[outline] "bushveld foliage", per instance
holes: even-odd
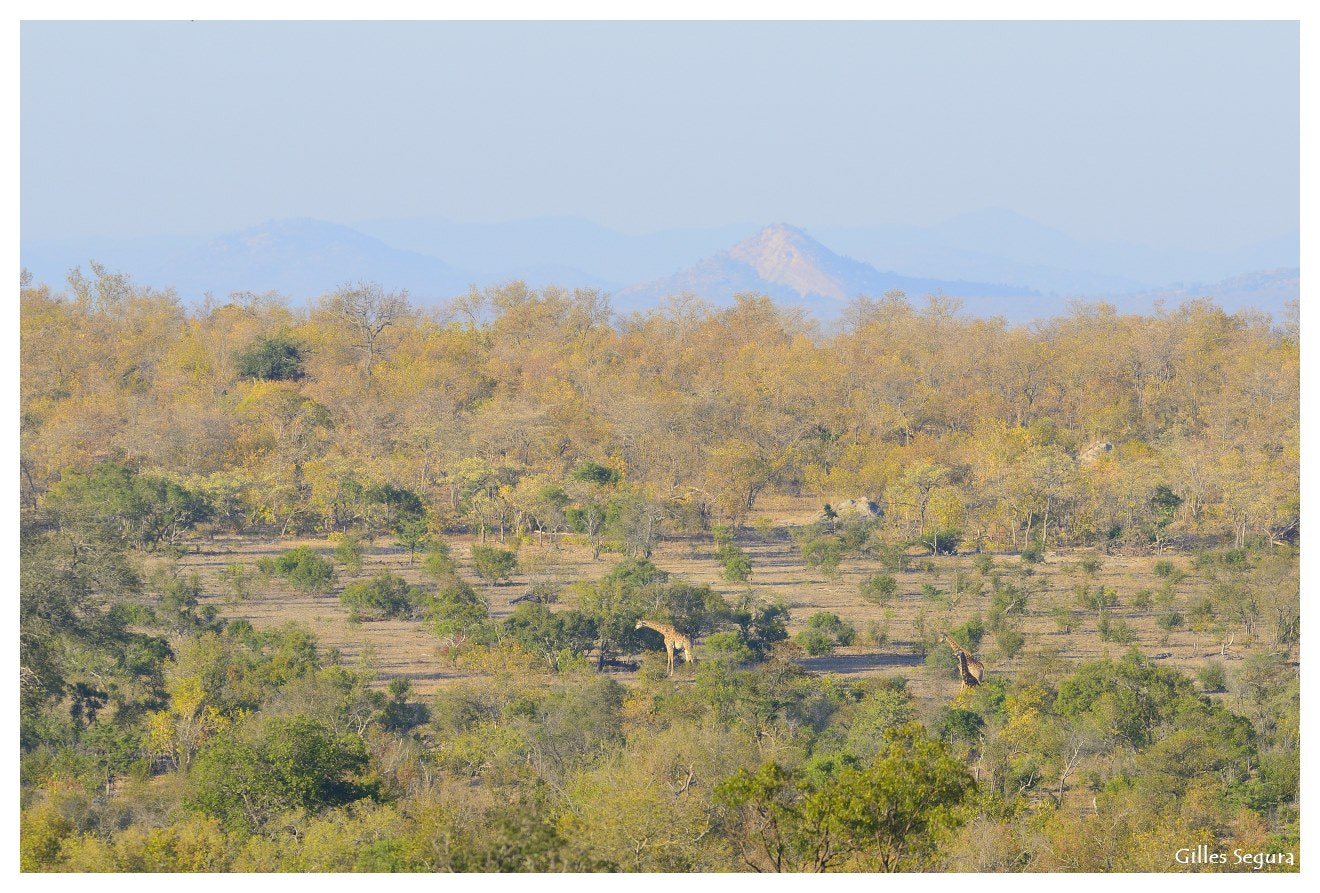
[[[22,288],[20,678],[21,868],[35,871],[1174,870],[1168,842],[1261,853],[1298,848],[1298,344],[1296,327],[1195,302],[1148,319],[1088,306],[1030,330],[958,318],[942,300],[916,310],[899,295],[855,302],[830,335],[755,295],[719,311],[688,302],[613,322],[598,294],[508,287],[466,297],[444,313],[422,311],[376,288],[346,289],[299,311],[271,296],[240,295],[196,310],[99,270],[95,282],[74,276],[68,296],[41,286]],[[792,644],[788,603],[696,585],[651,563],[668,534],[710,535],[726,583],[760,579],[742,531],[760,499],[777,494],[828,502],[865,497],[881,510],[860,520],[829,513],[789,531],[811,573],[831,584],[845,561],[868,565],[858,597],[885,608],[902,590],[935,615],[974,593],[980,613],[949,631],[962,646],[1021,665],[959,692],[955,657],[923,614],[909,643],[949,692],[946,704],[917,700],[899,675],[860,680],[804,670],[857,639],[851,624],[819,611]],[[359,619],[422,623],[466,675],[424,698],[365,663],[350,666],[297,625],[260,630],[202,603],[202,581],[167,569],[171,556],[216,534],[324,537],[324,553],[301,545],[227,574],[237,599],[269,586],[332,593]],[[1118,554],[1145,554],[1158,579],[1140,600],[1160,630],[1251,645],[1190,679],[1137,648],[1120,610],[1131,596],[1098,579]],[[571,542],[603,559],[600,572],[493,617],[486,597],[517,571],[518,542]],[[1071,664],[1022,636],[1025,611],[1052,612],[1063,637],[1085,616],[1106,640],[1107,657]],[[375,536],[421,556],[421,586],[386,574],[337,582],[329,553],[355,578]],[[1067,604],[1041,604],[1033,578],[1059,547],[1084,547]],[[669,678],[644,618],[698,639],[701,661]],[[917,576],[952,550],[984,552],[953,580]],[[1176,587],[1191,572],[1203,585],[1193,600],[1176,600]],[[444,541],[458,532],[477,544],[461,556]]]

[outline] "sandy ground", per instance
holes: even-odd
[[[990,606],[990,585],[980,597],[966,593],[947,608],[922,597],[922,583],[951,591],[956,571],[972,582],[984,579],[972,568],[970,556],[914,558],[914,570],[898,573],[899,597],[886,609],[867,602],[858,594],[859,583],[882,570],[872,561],[848,561],[831,578],[805,567],[790,539],[782,534],[763,542],[750,527],[737,540],[754,567],[750,585],[722,581],[710,538],[667,539],[651,558],[659,567],[696,583],[708,584],[732,601],[750,587],[765,599],[785,598],[793,611],[790,632],[796,632],[818,611],[831,611],[858,627],[858,643],[871,643],[868,631],[876,625],[888,635],[886,645],[856,644],[824,657],[800,657],[801,664],[812,671],[857,677],[903,675],[918,699],[946,699],[956,691],[956,682],[931,676],[912,647],[916,618],[924,612],[928,629],[953,628],[978,612],[985,616]],[[200,574],[209,600],[228,618],[245,618],[260,629],[295,621],[309,628],[325,649],[337,649],[347,663],[369,658],[384,679],[407,675],[422,697],[463,674],[439,650],[437,640],[424,623],[399,621],[351,623],[337,596],[343,586],[388,570],[418,584],[426,582],[419,563],[410,565],[406,552],[383,539],[367,547],[364,566],[358,575],[341,574],[332,594],[302,594],[278,580],[256,578],[251,597],[239,601],[229,591],[218,572],[236,562],[255,572],[257,560],[305,544],[330,557],[335,544],[329,540],[247,539],[221,536],[193,543],[193,551],[179,560],[180,571]],[[1159,608],[1139,612],[1131,606],[1132,594],[1141,589],[1158,590],[1163,581],[1153,574],[1154,557],[1103,557],[1103,568],[1090,579],[1076,565],[1079,555],[1055,551],[1023,577],[1021,561],[1014,555],[994,556],[1005,581],[1032,591],[1021,627],[1027,642],[1018,658],[1004,659],[988,633],[978,655],[989,673],[1014,675],[1033,651],[1054,650],[1069,661],[1121,655],[1127,647],[1100,640],[1094,614],[1077,607],[1073,587],[1081,582],[1115,588],[1121,604],[1110,616],[1125,619],[1137,636],[1136,646],[1165,665],[1190,673],[1219,655],[1218,643],[1184,629],[1167,636],[1154,622]],[[606,575],[616,555],[593,561],[586,546],[524,543],[519,550],[520,573],[506,585],[486,586],[478,582],[470,561],[471,537],[447,538],[462,573],[487,593],[495,617],[508,616],[512,600],[525,593],[531,583],[547,580],[564,584]],[[777,524],[802,523],[812,519],[814,502],[782,500],[762,512]],[[1191,575],[1177,587],[1177,607],[1182,611],[1206,584]],[[1077,611],[1072,633],[1060,633],[1049,609],[1059,603]],[[1168,558],[1190,575],[1190,562],[1184,555]],[[570,598],[558,607],[572,607]]]

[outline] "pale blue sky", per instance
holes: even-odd
[[[675,227],[786,221],[801,225],[928,224],[987,207],[1009,208],[1081,238],[1135,241],[1161,247],[1227,249],[1283,235],[1299,227],[1299,29],[1295,23],[341,23],[120,23],[24,23],[21,29],[21,219],[24,239],[189,233],[234,229],[278,217],[308,216],[343,223],[379,217],[435,215],[475,222],[572,215],[633,232]]]

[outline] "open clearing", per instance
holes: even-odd
[[[857,643],[821,657],[798,656],[799,663],[815,672],[862,676],[904,676],[918,700],[945,700],[957,690],[957,683],[927,671],[913,645],[919,618],[924,615],[927,631],[954,628],[976,614],[988,617],[991,595],[989,580],[972,568],[972,556],[913,557],[911,570],[896,573],[899,595],[886,609],[863,600],[857,587],[865,578],[884,571],[876,561],[846,560],[832,577],[806,567],[783,525],[810,521],[815,500],[779,500],[758,513],[777,526],[764,540],[749,528],[736,541],[752,562],[753,572],[749,585],[724,582],[710,537],[670,537],[651,556],[658,567],[698,584],[708,584],[732,602],[750,587],[764,599],[786,599],[792,611],[791,635],[802,629],[812,614],[829,611],[857,626]],[[344,586],[386,571],[426,585],[419,560],[411,565],[406,551],[383,539],[367,545],[361,572],[350,576],[340,566],[334,590],[325,595],[301,593],[277,578],[256,578],[251,596],[241,601],[228,592],[219,571],[236,563],[254,572],[258,560],[304,544],[330,558],[335,543],[327,539],[257,539],[220,536],[193,543],[191,552],[179,560],[179,571],[201,576],[207,597],[227,618],[244,618],[260,629],[296,621],[314,633],[324,650],[336,649],[346,663],[368,660],[384,680],[406,675],[423,698],[448,681],[470,674],[439,652],[437,639],[424,622],[396,621],[352,623],[337,594]],[[990,674],[1015,676],[1035,652],[1051,651],[1070,661],[1121,655],[1129,647],[1100,639],[1095,612],[1082,609],[1073,590],[1079,584],[1110,587],[1118,592],[1119,605],[1110,612],[1111,620],[1124,619],[1136,637],[1133,645],[1162,664],[1192,675],[1210,659],[1234,659],[1233,649],[1221,655],[1218,641],[1185,628],[1167,633],[1156,625],[1157,614],[1172,609],[1184,612],[1207,584],[1193,574],[1189,555],[1162,555],[1185,574],[1172,604],[1138,611],[1131,602],[1139,590],[1158,591],[1165,581],[1153,572],[1154,556],[1101,556],[1102,568],[1090,577],[1077,565],[1082,553],[1052,549],[1041,564],[1026,565],[1014,554],[995,555],[995,570],[1003,580],[1029,592],[1028,608],[1018,623],[1027,641],[1017,657],[1003,657],[988,631],[977,654]],[[461,572],[487,595],[495,618],[509,615],[512,602],[539,580],[564,584],[604,576],[619,556],[605,555],[593,562],[587,545],[523,542],[518,549],[519,572],[507,585],[487,586],[478,581],[470,559],[474,536],[446,536]],[[969,591],[938,604],[922,596],[923,583],[954,591],[956,573],[969,585],[985,584],[979,596]],[[1052,608],[1063,605],[1075,612],[1071,633],[1060,632]],[[876,645],[870,632],[884,632],[884,645]],[[573,607],[569,596],[556,609]]]

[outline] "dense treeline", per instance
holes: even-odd
[[[98,269],[63,295],[28,285],[22,291],[20,688],[23,869],[89,871],[437,871],[1181,870],[1168,844],[1267,855],[1297,850],[1300,761],[1297,682],[1298,352],[1297,330],[1197,303],[1148,319],[1087,307],[1030,330],[959,318],[940,300],[916,311],[900,296],[854,302],[837,332],[825,333],[756,296],[720,312],[683,299],[652,315],[616,320],[596,293],[530,292],[515,283],[429,314],[371,286],[347,288],[298,312],[272,296],[241,295],[195,310]],[[933,556],[984,550],[964,572],[986,609],[952,632],[969,645],[992,633],[1001,652],[1018,654],[1035,561],[1058,546],[1086,546],[1076,594],[1107,640],[1126,646],[1106,588],[1089,585],[1103,552],[1149,552],[1166,589],[1145,595],[1169,622],[1252,643],[1233,674],[1192,680],[1135,649],[1074,665],[1034,648],[1020,669],[938,703],[916,699],[901,676],[855,681],[807,672],[792,657],[848,645],[858,632],[835,614],[814,614],[789,648],[789,604],[747,592],[735,599],[662,570],[648,559],[666,534],[709,533],[725,581],[743,585],[753,572],[736,534],[770,494],[874,503],[860,517],[831,509],[791,531],[803,563],[829,572],[845,559],[874,565],[858,598],[887,605],[918,546]],[[199,580],[168,559],[220,532],[333,536],[334,554],[302,546],[225,573],[237,597],[274,579],[298,591],[333,594],[356,623],[398,618],[427,625],[466,677],[428,697],[320,645],[298,625],[263,629],[221,616]],[[574,543],[603,561],[598,578],[530,587],[510,615],[493,617],[487,599],[517,571],[519,542]],[[700,640],[702,661],[671,678],[643,617]],[[364,569],[363,540],[388,534],[426,582]],[[1173,587],[1192,571],[1209,593],[1181,616]],[[474,535],[470,571],[451,556],[446,535]],[[929,670],[951,677],[950,651],[928,653]],[[626,660],[641,668],[626,686],[607,670]],[[951,604],[930,576],[928,603]],[[1019,551],[1016,564],[987,553]]]
[[[273,297],[245,296],[196,310],[102,271],[95,281],[73,276],[70,297],[32,286],[22,294],[22,495],[30,508],[69,473],[92,474],[105,461],[154,475],[205,502],[209,522],[230,529],[323,532],[393,526],[424,511],[433,527],[547,536],[574,531],[602,547],[645,557],[658,535],[743,521],[762,496],[775,493],[875,500],[897,538],[998,549],[1077,544],[1154,548],[1212,540],[1296,542],[1299,513],[1299,354],[1296,328],[1196,302],[1151,318],[1120,316],[1104,306],[1088,307],[1030,329],[959,318],[939,299],[917,311],[900,295],[854,302],[833,335],[754,295],[718,312],[691,300],[612,323],[607,302],[594,292],[531,292],[517,284],[469,297],[440,313],[424,313],[370,285],[343,290],[296,312]]]

